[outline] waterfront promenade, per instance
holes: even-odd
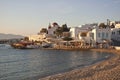
[[[120,51],[119,51],[112,49],[90,49],[93,51],[100,51],[109,52],[115,54],[115,56],[110,58],[110,59],[103,61],[87,67],[85,67],[81,69],[77,69],[67,72],[54,75],[39,79],[40,80],[119,80],[120,78]]]

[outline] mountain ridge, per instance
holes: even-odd
[[[0,33],[0,39],[15,39],[20,38],[24,38],[24,36],[20,35],[12,34],[8,34]]]

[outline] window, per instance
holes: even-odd
[[[86,37],[87,35],[87,33],[85,32],[83,32],[79,35],[82,37]]]
[[[100,33],[98,33],[98,37],[101,37]]]
[[[92,37],[93,40],[94,38],[94,33],[92,33],[91,32],[90,37]]]
[[[105,35],[103,31],[102,36],[103,40],[105,36]]]
[[[118,35],[120,35],[120,30],[118,30]]]
[[[114,35],[114,32],[112,32],[112,35]]]
[[[114,31],[114,36],[116,34]]]
[[[106,38],[108,38],[108,33],[106,33]]]
[[[113,32],[112,31],[112,35],[115,35],[117,33]]]

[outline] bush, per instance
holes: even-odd
[[[62,39],[65,41],[69,41],[74,40],[72,38],[66,37]]]

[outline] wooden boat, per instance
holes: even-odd
[[[27,47],[23,44],[19,43],[14,43],[10,45],[14,48],[23,49]]]
[[[35,44],[32,42],[20,42],[18,43],[14,43],[10,45],[14,48],[21,49],[35,49],[40,47],[40,45]]]
[[[115,46],[116,51],[117,50],[120,50],[120,46]]]
[[[52,46],[51,45],[50,43],[42,43],[42,47],[44,48],[48,48]]]

